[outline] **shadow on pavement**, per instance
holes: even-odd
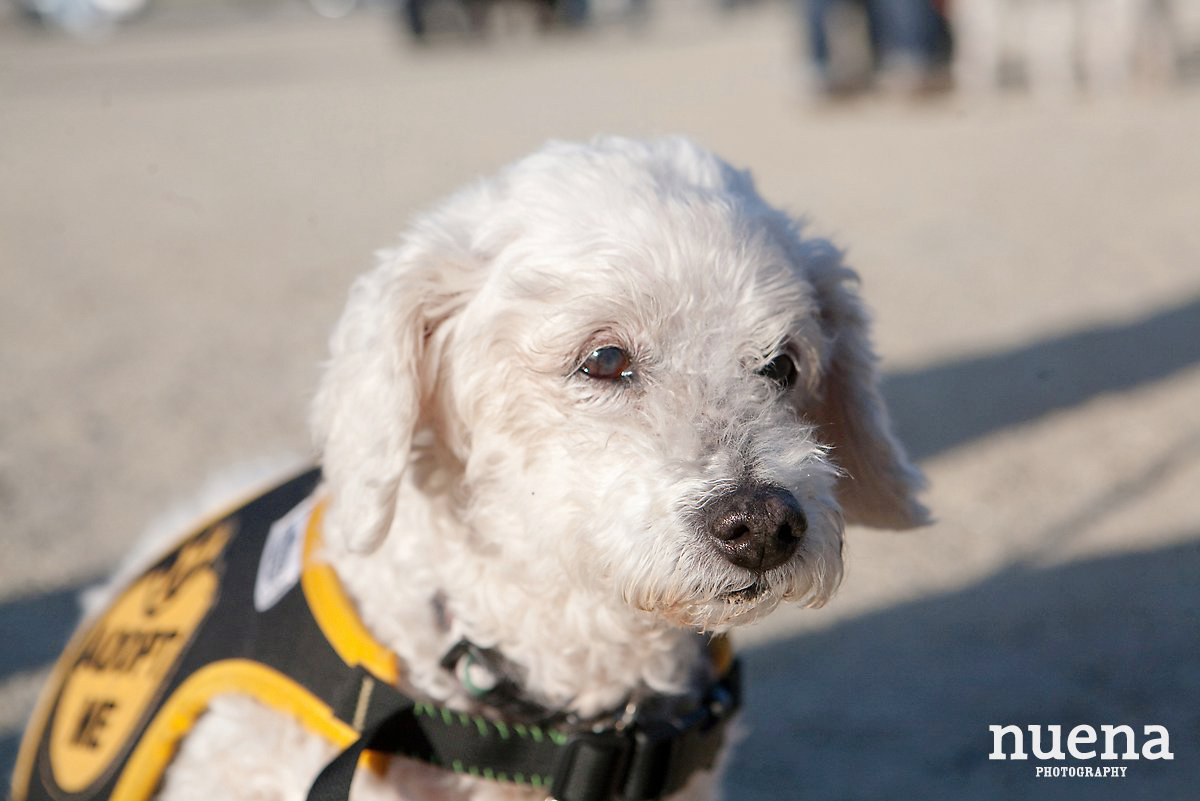
[[[20,739],[20,733],[13,731],[0,733],[0,797],[7,798],[10,791],[11,774],[17,755]]]
[[[922,460],[1012,426],[1027,423],[1058,410],[1075,406],[1105,393],[1132,389],[1167,377],[1176,372],[1200,363],[1200,297],[1163,310],[1132,322],[1095,327],[1002,352],[974,356],[939,365],[886,375],[882,385],[898,434],[913,458]]]
[[[866,615],[819,633],[799,636],[744,651],[749,736],[736,752],[727,783],[729,797],[743,801],[885,799],[1001,801],[1194,798],[1200,783],[1200,650],[1197,644],[1200,621],[1200,541],[1158,550],[1128,553],[1041,569],[1013,568],[968,588]],[[1076,725],[1131,724],[1140,735],[1145,724],[1164,724],[1170,732],[1174,761],[989,761],[992,744],[988,724],[1057,724],[1067,733]],[[1035,765],[1128,765],[1125,779],[1033,778]]]
[[[53,661],[63,649],[80,616],[79,596],[84,588],[96,583],[97,579],[93,578],[43,594],[13,598],[0,602],[0,642],[19,645],[0,649],[0,680],[21,672],[42,667]]]
[[[47,667],[58,657],[72,633],[81,613],[79,598],[83,590],[97,583],[101,577],[91,577],[47,593],[13,598],[0,602],[0,643],[6,644],[0,651],[0,682],[18,674]],[[19,732],[0,729],[0,798],[7,798],[9,778],[15,760],[20,737]]]

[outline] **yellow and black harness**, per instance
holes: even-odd
[[[57,664],[25,734],[13,774],[13,801],[145,801],[154,793],[180,741],[216,694],[244,693],[296,719],[343,750],[311,785],[308,801],[344,801],[359,762],[381,769],[391,754],[486,779],[532,786],[561,801],[647,801],[678,791],[693,772],[712,766],[728,721],[739,705],[738,670],[722,639],[711,649],[719,678],[686,714],[614,715],[607,723],[569,724],[562,718],[497,717],[455,711],[409,697],[396,689],[400,671],[395,656],[371,637],[357,617],[331,569],[314,556],[319,546],[322,506],[314,497],[320,474],[313,469],[261,495],[186,538],[120,594],[107,610],[78,631]]]

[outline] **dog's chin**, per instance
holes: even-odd
[[[822,606],[827,600],[833,589],[819,586],[815,583],[796,576],[784,573],[778,577],[771,574],[731,581],[715,591],[699,592],[669,599],[660,598],[658,603],[640,604],[640,608],[674,626],[706,633],[721,633],[738,626],[749,624],[771,613],[780,603],[796,601],[811,607]]]
[[[720,632],[738,626],[749,624],[764,617],[773,611],[782,602],[788,598],[788,593],[775,586],[764,578],[760,578],[746,586],[720,594],[706,604],[703,613],[705,622],[702,630]]]

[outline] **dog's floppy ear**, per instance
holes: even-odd
[[[391,526],[399,484],[409,464],[411,444],[435,379],[436,363],[430,352],[436,331],[461,303],[461,295],[445,286],[463,272],[460,254],[446,242],[436,245],[433,237],[416,237],[397,250],[381,253],[379,267],[355,280],[344,312],[331,337],[331,359],[327,362],[312,409],[311,424],[330,500],[324,521],[330,537],[351,550],[368,551],[377,547]]]
[[[828,346],[819,395],[809,412],[818,427],[818,437],[832,448],[831,458],[845,473],[838,484],[838,494],[847,522],[881,528],[904,529],[929,523],[928,511],[914,496],[925,485],[921,472],[911,463],[892,432],[888,413],[878,388],[877,361],[869,342],[869,317],[856,292],[857,275],[842,264],[840,253],[828,243],[806,244],[805,264],[816,292],[820,321]]]

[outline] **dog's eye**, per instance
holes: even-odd
[[[758,370],[758,374],[774,382],[784,389],[790,388],[795,382],[797,375],[797,368],[791,357],[785,354],[780,354]]]
[[[580,366],[579,371],[594,379],[611,381],[629,377],[633,373],[631,360],[628,354],[620,347],[609,345],[594,350]]]

